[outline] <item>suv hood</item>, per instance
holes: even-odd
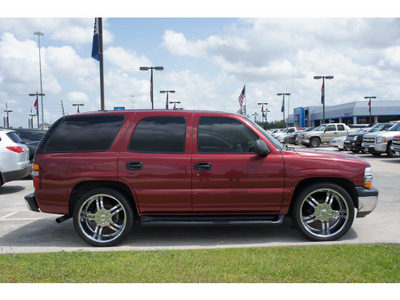
[[[294,150],[299,156],[311,158],[319,158],[337,160],[345,160],[362,161],[366,162],[366,160],[357,156],[349,154],[340,153],[334,152],[336,151],[322,150],[314,150],[298,148]]]
[[[400,131],[383,131],[379,132],[366,134],[365,133],[364,138],[371,138],[379,136],[389,137],[394,136],[400,134]]]

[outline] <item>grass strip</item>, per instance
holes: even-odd
[[[0,255],[0,283],[61,283],[65,282],[74,283],[400,283],[400,245],[335,245],[333,246],[314,246],[251,248],[208,249],[202,250],[170,250],[111,252],[70,252],[23,254],[8,254]]]

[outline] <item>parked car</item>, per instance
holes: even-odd
[[[374,210],[378,199],[378,190],[372,187],[372,168],[365,160],[351,155],[313,151],[285,147],[259,126],[243,116],[229,113],[167,110],[136,111],[96,112],[65,116],[54,123],[40,143],[34,159],[33,172],[34,193],[24,197],[30,210],[64,215],[56,220],[61,222],[72,217],[75,229],[83,240],[95,246],[110,246],[122,241],[130,232],[134,223],[183,223],[187,222],[216,223],[254,222],[280,224],[286,216],[290,216],[301,233],[311,240],[328,241],[340,238],[350,229],[355,216],[362,217]]]
[[[282,131],[274,133],[273,132],[273,136],[280,142],[283,143],[285,139],[285,137],[289,135],[298,131],[296,127],[289,127],[287,128],[286,128]]]
[[[386,131],[364,134],[363,139],[362,146],[365,153],[369,153],[375,156],[379,156],[383,153],[386,153],[390,157],[395,157],[395,153],[391,150],[390,145],[391,147],[393,137],[400,133],[400,121],[397,121]]]
[[[29,149],[30,157],[30,161],[32,162],[37,148],[46,131],[42,130],[34,129],[16,129],[15,131],[21,139],[27,146]]]
[[[337,137],[346,136],[351,132],[353,132],[356,130],[351,130],[348,126],[343,123],[331,123],[329,124],[323,124],[317,127],[311,131],[305,132],[299,135],[299,143],[306,146],[315,147],[319,147],[321,143],[330,143],[331,140]]]
[[[346,138],[346,136],[341,136],[343,137],[338,137],[333,139],[330,143],[330,146],[336,148],[341,151],[344,150],[349,150],[345,148],[345,146],[344,142]]]
[[[4,129],[0,129],[0,186],[9,181],[21,179],[28,176],[32,170],[32,166],[29,160],[29,150],[27,146],[23,144],[20,138],[14,130]]]
[[[393,127],[393,123],[381,123],[374,125],[374,126],[361,129],[353,134],[349,134],[344,142],[346,147],[354,153],[357,153],[361,151],[365,153],[361,145],[362,143],[363,136],[367,133],[372,133],[380,131],[384,131],[388,130],[392,125]]]
[[[393,138],[392,143],[390,147],[391,147],[391,151],[393,152],[396,157],[400,157],[400,134],[398,135],[397,135]]]

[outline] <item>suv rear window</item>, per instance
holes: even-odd
[[[50,153],[59,152],[98,152],[107,151],[111,146],[124,120],[124,115],[97,115],[95,116],[76,116],[64,118],[53,131],[49,137],[44,147],[44,152]]]
[[[128,151],[133,152],[156,153],[185,153],[185,147],[186,125],[186,119],[183,117],[148,117],[139,121],[132,135],[128,149]]]

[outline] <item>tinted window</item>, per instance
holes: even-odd
[[[124,118],[122,115],[102,115],[97,116],[77,116],[64,118],[54,130],[46,142],[44,152],[97,152],[109,150],[118,132],[122,125]]]
[[[338,129],[338,131],[344,131],[345,129],[344,125],[337,125]]]
[[[157,153],[185,153],[185,143],[186,121],[184,117],[149,117],[143,119],[137,124],[132,136],[128,149],[128,151],[134,152]]]
[[[235,119],[219,117],[202,117],[199,119],[198,132],[198,153],[254,153],[254,149],[255,143],[258,138],[258,136],[245,125]]]
[[[336,131],[336,126],[334,125],[328,125],[326,129],[326,131]]]
[[[7,133],[7,136],[15,143],[22,143],[22,141],[18,135],[14,132],[9,132],[11,133]]]

